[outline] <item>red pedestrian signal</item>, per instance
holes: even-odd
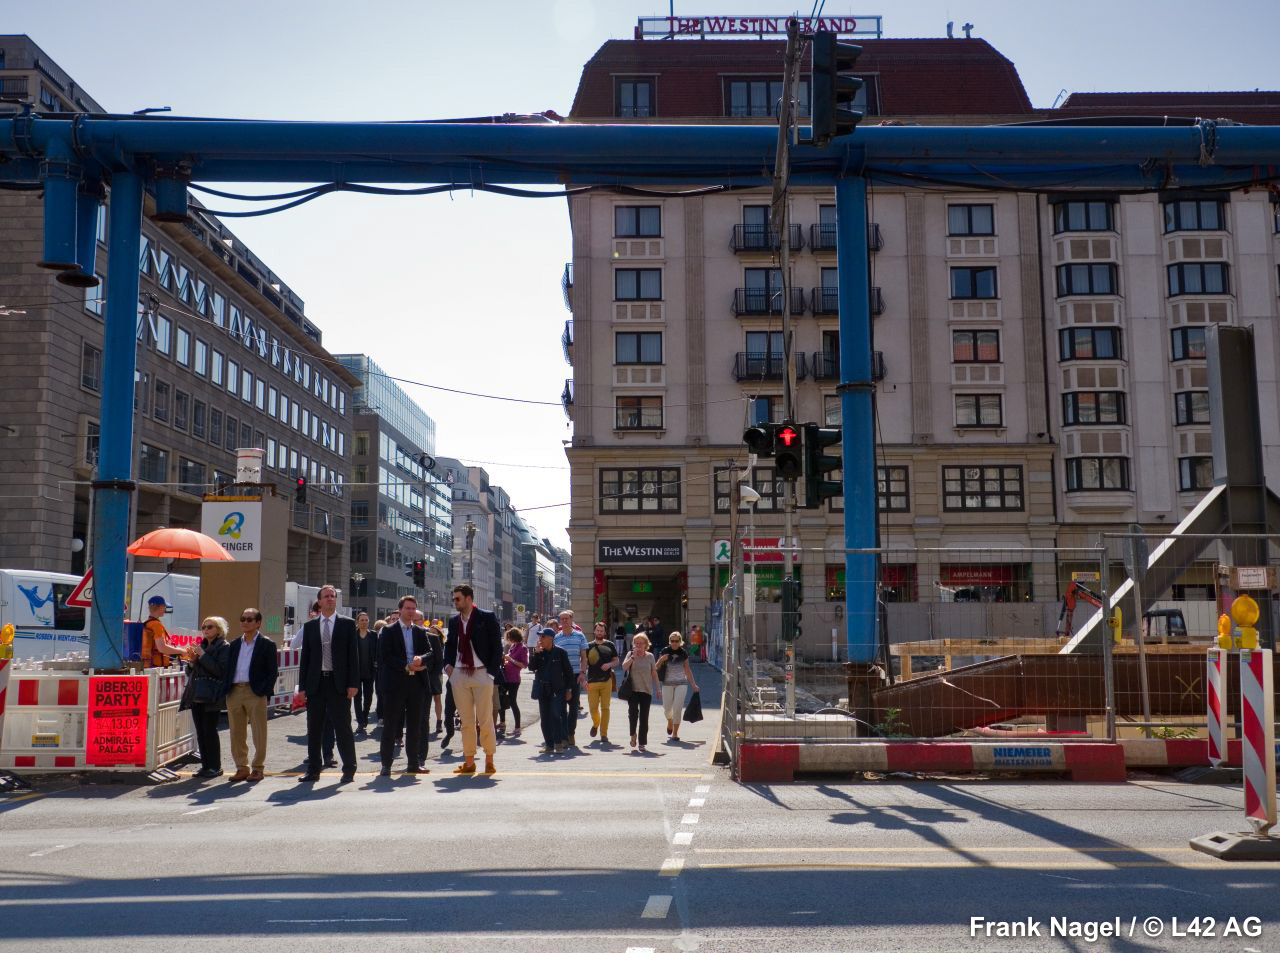
[[[793,422],[784,422],[776,432],[775,471],[778,478],[792,480],[800,478],[803,473],[803,460],[802,433]]]
[[[796,429],[790,426],[785,426],[777,432],[777,440],[789,449],[797,439],[798,435]]]

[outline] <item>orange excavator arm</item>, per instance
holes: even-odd
[[[1082,584],[1074,580],[1069,584],[1062,601],[1056,633],[1059,637],[1070,637],[1072,633],[1072,624],[1074,612],[1078,601],[1082,600],[1097,608],[1102,608],[1103,604],[1102,598]]]

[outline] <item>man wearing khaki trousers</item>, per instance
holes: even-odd
[[[244,609],[240,617],[242,636],[231,643],[226,679],[227,689],[226,699],[231,750],[237,770],[230,780],[256,782],[262,780],[267,746],[267,703],[274,690],[278,674],[277,645],[261,634],[262,613],[253,607]],[[250,766],[247,733],[250,728],[252,732],[254,752],[251,770]]]
[[[474,774],[477,736],[486,756],[485,774],[496,773],[494,760],[496,741],[493,714],[493,694],[499,681],[503,653],[499,623],[495,614],[475,607],[472,587],[464,584],[453,588],[453,602],[459,613],[449,620],[444,672],[447,676],[461,721],[464,761],[454,772],[458,774]]]

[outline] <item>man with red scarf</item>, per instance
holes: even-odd
[[[495,614],[475,607],[473,587],[463,584],[453,588],[453,601],[458,613],[449,620],[444,672],[448,678],[461,721],[464,761],[454,772],[458,774],[473,774],[476,770],[477,733],[486,757],[485,774],[496,773],[494,759],[496,740],[493,719],[493,694],[499,681],[503,655],[499,622]]]

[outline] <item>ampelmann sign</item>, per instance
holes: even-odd
[[[597,560],[598,564],[639,563],[679,563],[684,561],[683,539],[650,539],[648,540],[599,540]]]

